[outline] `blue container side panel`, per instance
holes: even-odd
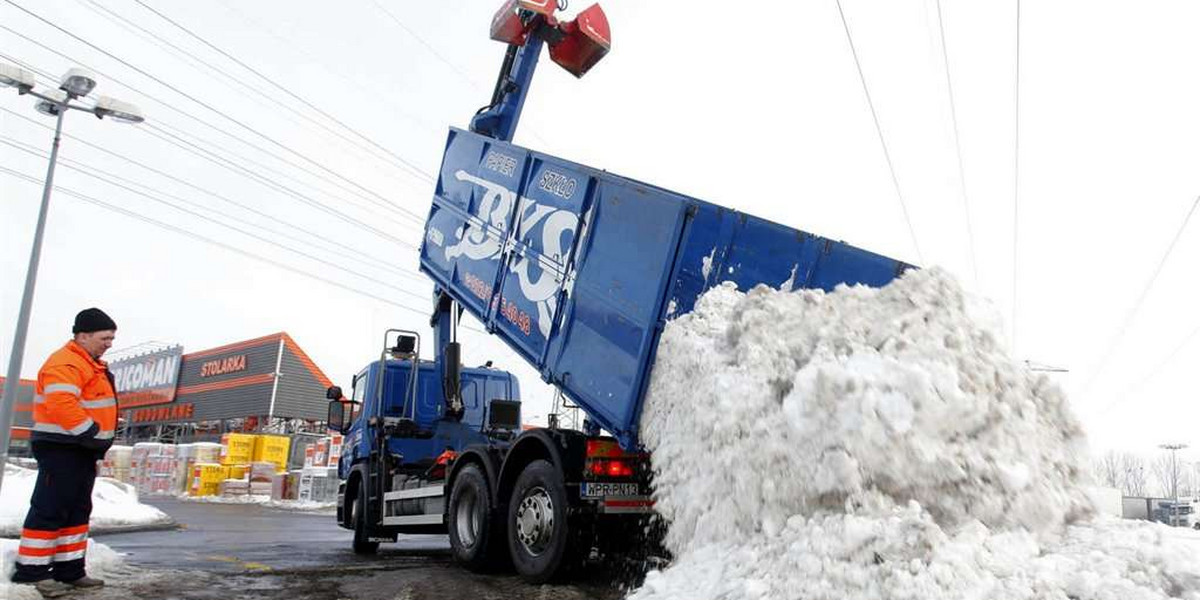
[[[441,287],[454,291],[454,296],[466,309],[499,334],[528,361],[540,366],[544,361],[549,337],[557,316],[568,264],[582,215],[586,211],[594,185],[592,174],[571,164],[467,132],[451,130],[421,250],[421,266]]]
[[[589,226],[576,255],[574,284],[568,288],[565,313],[548,366],[563,390],[602,427],[617,436],[627,435],[636,424],[639,390],[656,340],[665,293],[687,207],[680,197],[634,185],[610,176],[602,179],[595,195]]]
[[[541,156],[534,156],[517,200],[514,244],[506,251],[495,320],[499,326],[507,330],[512,339],[535,364],[542,364],[553,324],[557,316],[567,269],[567,261],[574,246],[581,215],[590,201],[591,179],[587,174]]]
[[[590,417],[629,448],[635,446],[641,405],[664,320],[690,312],[701,293],[727,280],[746,290],[760,284],[783,289],[817,288],[830,290],[840,284],[884,285],[910,266],[902,262],[662,189],[454,128],[450,133],[421,252],[421,268],[475,316],[584,409]]]

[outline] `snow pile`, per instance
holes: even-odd
[[[830,294],[814,291],[782,292],[762,287],[743,294],[729,284],[706,293],[693,312],[670,323],[664,332],[642,420],[642,439],[652,452],[658,509],[671,524],[666,543],[676,558],[671,568],[650,574],[633,599],[848,598],[1200,598],[1200,560],[1161,526],[1096,518],[1087,492],[1086,441],[1060,390],[1043,377],[1031,375],[1007,356],[994,326],[981,324],[958,285],[943,271],[913,271],[884,288],[843,287]]]
[[[0,539],[0,598],[7,600],[41,600],[42,596],[32,585],[20,585],[11,583],[11,578],[15,569],[15,560],[19,545],[19,539]],[[104,544],[89,539],[85,562],[88,576],[102,578],[116,575],[123,564],[121,555]],[[7,475],[4,483],[7,485]]]
[[[92,534],[141,526],[167,524],[173,522],[169,516],[156,508],[139,502],[137,493],[133,486],[108,478],[97,478],[92,493],[93,509],[90,521]],[[7,465],[0,493],[0,537],[19,537],[36,480],[37,470],[23,468],[15,465]]]

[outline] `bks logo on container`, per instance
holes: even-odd
[[[485,189],[476,216],[491,227],[506,232],[514,203],[517,207],[517,220],[529,237],[536,236],[539,227],[542,253],[553,260],[562,260],[573,241],[579,218],[571,211],[540,204],[499,184],[473,175],[460,169],[454,175],[458,180],[472,183]],[[536,325],[544,337],[549,335],[552,319],[556,309],[558,283],[553,272],[536,264],[537,257],[522,256],[510,264],[509,270],[517,277],[522,295],[537,307]],[[499,260],[505,241],[477,226],[468,226],[456,232],[457,241],[445,248],[446,259],[451,260],[461,256],[476,260]],[[574,193],[576,186],[575,180],[547,170],[539,181],[539,186],[560,197],[568,198]],[[527,334],[531,331],[527,321],[515,324]],[[506,302],[506,317],[513,311]]]

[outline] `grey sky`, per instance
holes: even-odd
[[[74,59],[69,60],[0,29],[0,52],[57,76],[73,65],[94,67],[103,93],[140,104],[150,122],[135,128],[70,114],[60,164],[24,370],[27,377],[67,334],[75,310],[97,304],[121,323],[118,347],[153,339],[181,343],[192,351],[286,329],[339,384],[372,355],[384,326],[425,327],[430,285],[415,272],[419,225],[387,202],[424,217],[433,185],[396,156],[428,175],[436,171],[448,126],[462,126],[489,97],[504,47],[487,39],[487,25],[499,2],[480,0],[443,4],[357,0],[339,3],[142,1],[367,137],[370,143],[271,86],[131,0],[11,0],[217,110],[210,110],[13,7],[0,2],[0,23]],[[1166,439],[1192,442],[1200,408],[1189,400],[1200,343],[1190,337],[1199,325],[1196,222],[1187,229],[1122,339],[1115,336],[1200,190],[1200,80],[1195,79],[1200,6],[1188,1],[1096,2],[1048,0],[1022,3],[1017,353],[1020,357],[1072,370],[1061,378],[1097,446],[1147,451]],[[834,1],[773,4],[769,16],[696,2],[612,0],[603,3],[613,29],[614,51],[580,81],[543,58],[516,142],[914,262],[916,257]],[[973,244],[968,240],[935,1],[844,0],[845,11],[925,264],[947,267],[1010,320],[1013,284],[1014,2],[943,1],[942,13],[962,144]],[[0,357],[7,361],[40,188],[0,173]],[[66,161],[75,161],[200,206],[188,208],[230,223],[218,210],[272,230],[256,232],[338,266],[299,256],[73,171]],[[0,139],[47,152],[52,122],[10,91],[0,96]],[[72,198],[66,188],[409,307],[386,304]],[[522,376],[530,416],[546,413],[550,396],[532,372],[495,340],[464,334],[468,364],[492,359]],[[0,166],[42,179],[46,160],[0,143]],[[173,134],[212,149],[236,165],[222,168],[163,140]],[[149,31],[253,87],[253,92],[146,35]],[[181,184],[83,144],[98,145],[192,184]],[[356,224],[311,207],[304,200],[336,208]],[[271,218],[226,203],[196,188],[237,201]],[[337,241],[337,248],[284,222]]]

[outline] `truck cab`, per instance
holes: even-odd
[[[515,403],[519,418],[520,389],[518,379],[510,373],[489,367],[463,368],[461,377],[462,415],[457,419],[443,419],[448,410],[436,365],[431,361],[421,360],[417,362],[416,407],[412,435],[387,435],[387,450],[391,455],[404,457],[399,467],[409,470],[432,462],[448,448],[460,451],[468,445],[487,442],[485,420],[490,402],[494,400]],[[361,370],[352,380],[352,393],[349,400],[355,412],[346,431],[346,453],[339,465],[339,475],[345,478],[357,458],[368,457],[375,449],[374,423],[397,426],[405,418],[407,390],[411,380],[412,361],[389,359],[382,363],[376,361]]]
[[[447,468],[458,454],[470,446],[494,447],[506,445],[520,430],[520,390],[518,380],[510,373],[487,366],[457,369],[457,389],[449,390],[438,362],[419,359],[419,336],[412,332],[388,330],[380,359],[370,363],[353,377],[349,397],[337,385],[328,389],[330,429],[346,435],[344,450],[338,465],[339,485],[337,517],[341,526],[355,531],[354,551],[373,554],[381,541],[394,541],[400,533],[443,532],[443,489]]]

